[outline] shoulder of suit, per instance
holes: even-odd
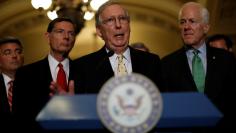
[[[78,63],[86,62],[90,62],[94,60],[97,60],[105,58],[106,54],[107,53],[104,53],[103,49],[101,49],[97,51],[86,55],[84,55],[78,58],[73,60],[73,61],[75,64]]]
[[[26,72],[31,72],[32,70],[33,73],[37,72],[36,69],[40,67],[48,64],[48,60],[46,59],[41,59],[41,60],[28,64],[25,65],[19,68],[18,71],[24,72],[28,71]]]
[[[220,56],[224,57],[228,59],[231,58],[235,58],[233,54],[233,53],[227,51],[223,49],[216,48],[212,47],[208,47],[207,52],[213,56]]]
[[[151,57],[156,58],[160,58],[159,55],[154,53],[148,52],[143,51],[134,49],[135,48],[130,48],[130,53],[132,57],[133,55],[132,54],[144,57]]]
[[[164,61],[175,60],[176,58],[180,58],[178,57],[184,54],[185,54],[185,50],[182,48],[180,49],[179,49],[171,53],[170,53],[162,58],[161,60]]]

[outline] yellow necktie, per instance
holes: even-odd
[[[126,68],[123,60],[124,56],[122,55],[118,55],[117,57],[118,61],[117,74],[118,76],[122,76],[127,74],[127,69]]]

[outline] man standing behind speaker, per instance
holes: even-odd
[[[13,129],[12,112],[12,88],[13,82],[15,78],[15,74],[17,69],[22,66],[24,62],[23,47],[21,43],[17,38],[8,36],[10,37],[4,37],[0,39],[0,72],[1,70],[0,77],[0,112],[1,132],[4,128],[6,132],[7,128]]]
[[[75,39],[75,34],[76,28],[74,24],[70,19],[66,18],[56,18],[49,23],[45,36],[47,40],[50,47],[49,54],[43,59],[34,63],[25,66],[20,69],[16,72],[16,76],[14,84],[13,101],[13,112],[16,117],[18,121],[19,128],[23,128],[23,131],[28,130],[31,132],[39,131],[41,130],[37,124],[35,119],[37,115],[50,99],[52,95],[57,94],[74,94],[72,77],[72,73],[73,69],[71,63],[73,62],[69,59],[68,55],[74,45]],[[60,82],[67,82],[62,84],[64,86],[69,85],[64,89],[68,89],[66,90],[62,89],[62,85],[58,82],[58,75],[65,76],[65,77],[60,78]]]
[[[146,52],[136,50],[129,46],[130,30],[130,17],[128,13],[119,3],[108,1],[101,6],[96,13],[95,17],[96,25],[96,31],[97,35],[103,39],[105,43],[104,47],[103,47],[98,51],[75,60],[76,77],[79,82],[75,86],[86,93],[98,93],[103,84],[110,78],[113,76],[120,76],[119,67],[122,63],[122,67],[125,72],[123,73],[129,74],[133,72],[142,74],[146,76],[152,80],[159,88],[161,88],[160,69],[160,59],[158,55],[153,54]],[[118,58],[120,55],[123,59],[120,64]]]
[[[210,27],[209,22],[209,14],[207,9],[198,3],[194,2],[190,2],[183,5],[179,13],[179,24],[181,35],[184,45],[183,47],[167,56],[162,59],[162,70],[163,76],[164,86],[167,90],[171,92],[192,91],[196,91],[205,94],[215,105],[219,110],[223,112],[225,116],[224,118],[230,118],[235,114],[232,107],[234,99],[233,100],[233,95],[235,95],[236,85],[236,65],[233,57],[230,53],[223,50],[210,47],[205,43],[205,39],[208,31]],[[230,122],[228,125],[224,123],[224,127],[227,126],[232,126]],[[200,71],[203,67],[203,73]]]

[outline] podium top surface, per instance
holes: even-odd
[[[157,127],[162,128],[191,127],[214,126],[222,116],[222,114],[210,101],[203,93],[190,92],[178,93],[162,93],[163,101],[163,112],[160,120],[157,125]],[[63,96],[54,96],[42,110],[38,115],[36,119],[44,128],[55,129],[74,129],[99,128],[103,128],[102,124],[99,119],[96,109],[96,102],[97,96],[91,94],[89,95],[85,95]]]

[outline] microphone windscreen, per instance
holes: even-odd
[[[114,53],[114,51],[110,50],[107,55],[109,56],[107,57],[111,57]]]

